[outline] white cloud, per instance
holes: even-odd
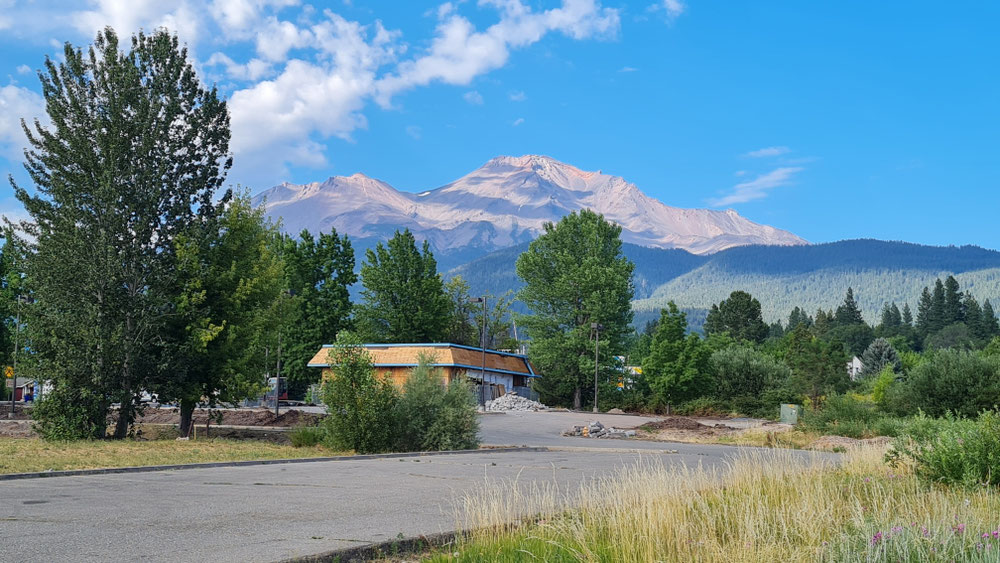
[[[782,167],[758,176],[752,180],[735,185],[729,194],[709,201],[712,206],[719,207],[751,201],[764,198],[770,189],[790,184],[795,174],[801,172],[805,168],[797,167]]]
[[[438,24],[435,36],[427,53],[399,64],[395,72],[379,80],[376,100],[384,107],[390,106],[392,97],[403,91],[435,82],[458,85],[467,85],[477,76],[503,66],[507,61],[511,50],[531,45],[550,32],[559,32],[575,39],[582,39],[615,35],[619,27],[619,16],[617,10],[602,7],[594,0],[563,0],[561,7],[536,13],[519,0],[481,0],[479,4],[495,6],[501,13],[500,21],[483,31],[478,31],[469,20],[453,12]]]
[[[219,52],[215,52],[205,63],[208,67],[220,65],[224,67],[228,78],[245,81],[256,81],[273,74],[273,66],[271,63],[255,58],[244,64],[237,63],[226,54]]]
[[[24,64],[17,66],[16,71],[20,74],[27,74],[31,72],[32,71],[31,67],[25,64]]]
[[[414,139],[420,140],[422,135],[422,129],[418,126],[414,125],[410,125],[405,128],[405,133]]]
[[[527,99],[526,94],[522,91],[514,91],[509,94],[509,100],[517,102],[522,102]]]
[[[200,29],[200,23],[203,19],[199,11],[200,2],[190,2],[186,0],[91,0],[85,3],[91,5],[93,9],[76,11],[71,14],[71,20],[75,28],[86,37],[91,38],[100,30],[107,26],[113,27],[119,35],[126,37],[142,28],[146,31],[164,27],[176,32],[181,39],[190,44],[198,43]]]
[[[525,118],[517,118],[512,124],[513,127],[517,127],[525,122]]]
[[[748,152],[743,156],[754,158],[772,157],[787,154],[791,149],[786,146],[772,146]]]
[[[685,11],[686,7],[681,0],[663,0],[663,6],[666,11],[668,18],[672,19],[678,17]]]
[[[44,123],[47,122],[43,98],[38,94],[25,88],[13,85],[0,87],[0,155],[13,162],[23,161],[23,150],[28,144],[21,125],[22,118],[31,126],[32,122],[36,117]]]
[[[463,99],[468,103],[472,105],[482,105],[484,102],[482,95],[476,90],[466,92],[463,96]]]
[[[624,66],[618,71],[624,73],[636,72],[638,69],[634,67],[626,66]]]

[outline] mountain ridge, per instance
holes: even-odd
[[[409,228],[419,239],[426,239],[438,255],[472,257],[533,240],[541,231],[545,222],[555,222],[570,212],[586,208],[593,209],[623,227],[623,241],[642,246],[683,249],[696,254],[710,254],[736,246],[755,244],[782,245],[805,245],[807,241],[787,231],[753,222],[730,210],[674,208],[643,193],[635,184],[600,171],[586,171],[542,155],[498,156],[468,174],[438,188],[411,193],[397,190],[387,183],[361,173],[304,184],[283,183],[255,195],[253,204],[263,204],[270,217],[281,218],[286,230],[295,234],[305,228],[315,233],[333,228],[367,244],[386,239],[397,229]]]

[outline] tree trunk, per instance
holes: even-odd
[[[574,410],[581,410],[582,406],[582,389],[578,386],[575,388],[573,400]]]
[[[179,429],[181,437],[188,437],[191,429],[194,407],[195,409],[195,401],[188,399],[180,399],[180,418]]]
[[[113,437],[115,439],[123,439],[127,436],[129,428],[134,417],[134,412],[131,395],[122,398],[119,404],[119,410]]]

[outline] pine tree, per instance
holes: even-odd
[[[887,366],[892,368],[894,372],[899,373],[902,365],[898,354],[886,338],[876,338],[868,347],[861,356],[862,369],[858,377],[863,378],[875,376],[881,373]]]
[[[804,324],[807,328],[813,325],[813,319],[804,310],[797,306],[796,306],[790,314],[788,319],[787,330],[791,330],[800,324]]]
[[[948,324],[947,320],[948,316],[944,286],[941,280],[937,278],[932,294],[931,306],[929,320],[929,332],[932,333],[941,329]]]
[[[995,314],[993,307],[988,299],[986,299],[983,304],[982,311],[982,328],[985,338],[991,339],[997,336],[1000,336],[1000,325]]]
[[[902,314],[902,322],[904,325],[912,327],[913,323],[913,318],[910,307],[909,307],[908,303],[904,303]]]
[[[843,304],[837,308],[835,316],[836,325],[844,326],[860,324],[864,324],[864,320],[860,308],[854,298],[853,290],[850,286],[847,290]]]
[[[949,275],[944,282],[944,305],[942,323],[944,326],[965,321],[962,299],[962,295],[959,284],[953,276]]]
[[[451,320],[451,305],[428,242],[424,241],[422,251],[418,250],[413,234],[407,229],[402,232],[397,231],[387,244],[378,243],[375,249],[366,251],[366,259],[361,268],[362,302],[356,306],[357,327],[361,336],[370,342],[395,343],[411,342],[417,343],[446,341]]]
[[[962,308],[964,313],[965,323],[970,333],[974,338],[983,339],[987,338],[984,328],[982,309],[975,297],[970,293],[966,293],[963,298]]]
[[[924,286],[918,302],[918,310],[916,320],[916,329],[918,333],[922,338],[931,332],[933,319],[933,299],[928,287]]]

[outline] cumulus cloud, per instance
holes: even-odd
[[[678,17],[685,11],[686,7],[680,0],[663,0],[663,6],[666,11],[668,18],[672,19]]]
[[[771,189],[792,183],[793,177],[804,169],[800,167],[781,167],[764,174],[759,175],[752,180],[735,185],[727,195],[709,201],[710,205],[718,207],[747,202],[764,198]]]
[[[418,126],[414,125],[409,125],[405,129],[406,134],[416,140],[420,140],[422,136],[422,129]]]
[[[779,156],[789,153],[791,149],[786,146],[772,146],[748,152],[744,156],[752,158],[759,158]]]
[[[13,162],[17,162],[23,160],[23,150],[28,144],[21,125],[22,118],[30,125],[35,118],[45,121],[44,101],[39,94],[25,88],[13,85],[0,87],[0,155]]]
[[[16,71],[20,74],[27,74],[31,72],[31,67],[25,64],[24,64],[17,66]]]
[[[512,122],[512,127],[516,127],[524,123],[526,119],[522,118],[517,118],[516,120]]]
[[[477,91],[474,90],[467,92],[463,95],[463,99],[468,103],[472,105],[482,105],[484,102],[483,96]]]
[[[514,91],[509,94],[509,100],[517,102],[522,102],[527,99],[526,94],[522,91]]]
[[[57,10],[47,3],[22,3],[0,0],[0,8],[11,7],[16,14],[0,9],[0,18],[13,17],[19,29],[52,30],[52,35],[82,43],[89,42],[97,31],[109,24],[124,36],[140,29],[168,28],[188,45],[195,64],[209,71],[201,74],[210,79],[226,78],[223,88],[228,92],[235,159],[234,178],[267,182],[281,179],[289,165],[326,166],[326,142],[333,137],[351,141],[353,132],[367,127],[366,110],[372,104],[391,109],[400,93],[431,84],[467,85],[479,76],[504,66],[513,52],[530,46],[555,33],[576,40],[611,38],[619,33],[619,11],[602,6],[599,0],[546,0],[552,7],[542,10],[526,0],[481,0],[477,3],[447,2],[428,15],[436,18],[430,40],[421,49],[412,48],[398,31],[386,29],[378,19],[367,24],[347,19],[329,9],[318,10],[300,0],[82,0],[69,10]],[[463,12],[481,9],[493,24],[473,23]],[[481,95],[474,91],[466,94],[469,103],[481,103]],[[210,57],[198,57],[198,48],[210,48]],[[5,127],[0,142],[12,143]],[[511,100],[524,100],[523,93],[514,92]],[[230,49],[239,44],[250,49]]]

